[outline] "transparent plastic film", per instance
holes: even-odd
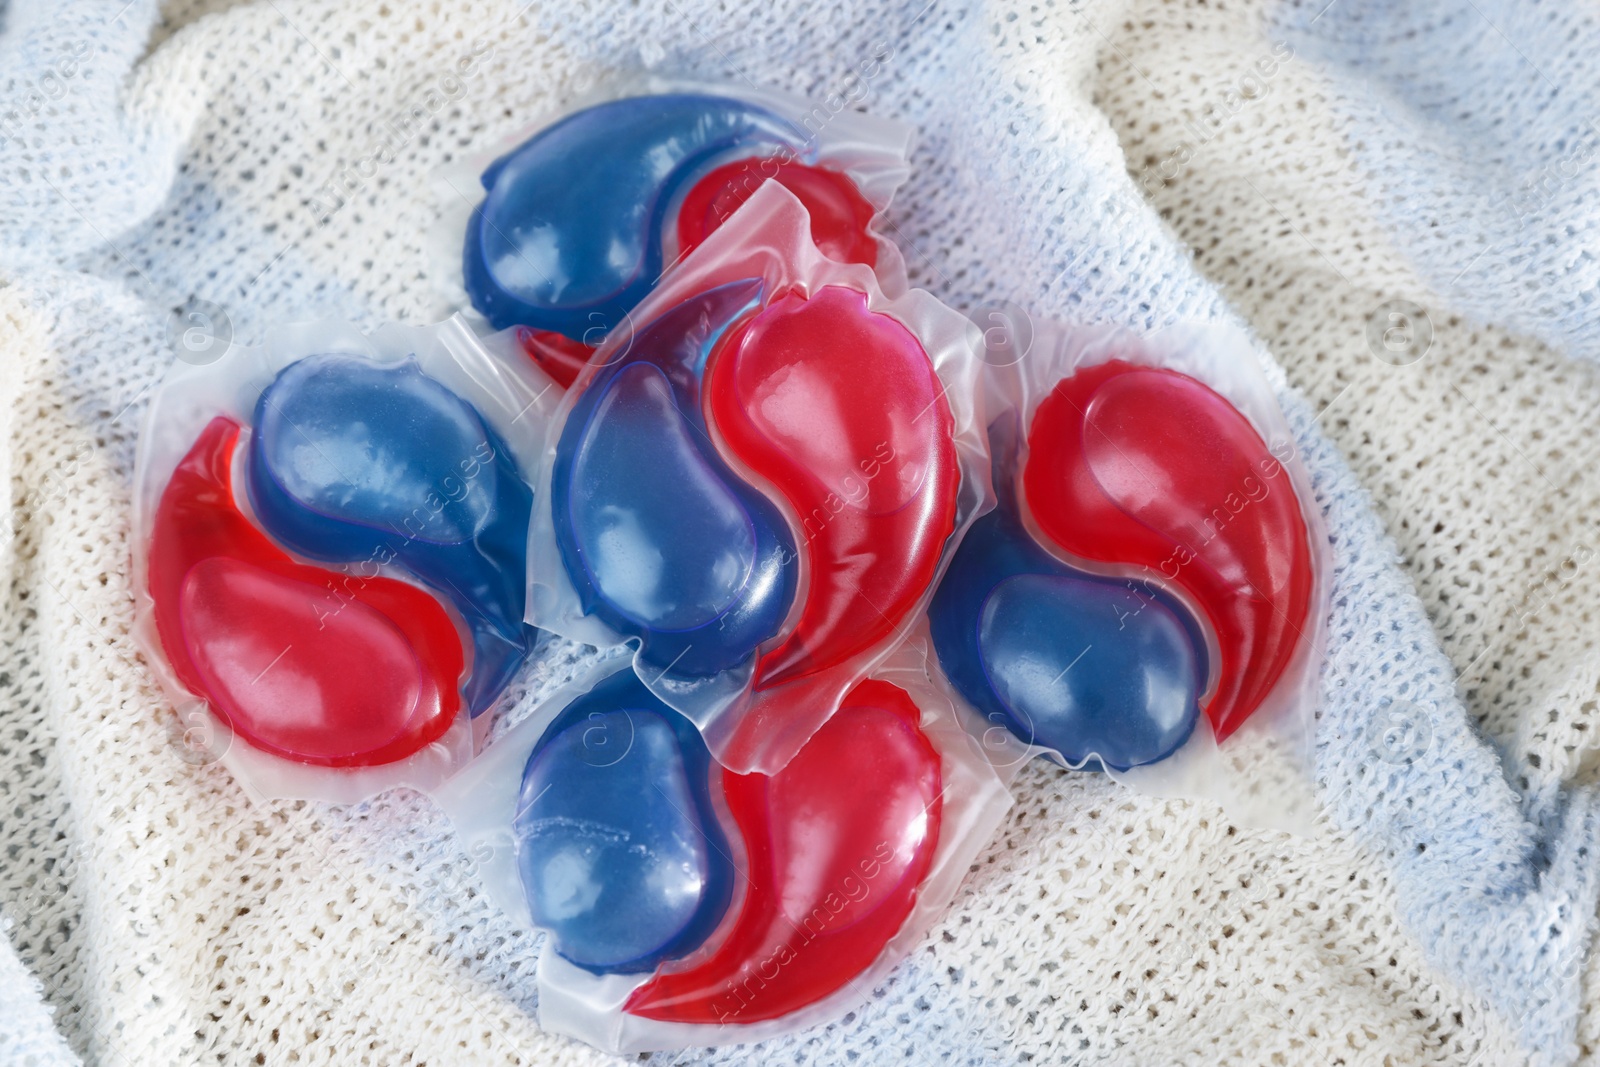
[[[529,622],[601,648],[631,643],[638,674],[657,696],[697,724],[716,758],[736,770],[777,770],[826,719],[841,696],[904,638],[966,527],[988,504],[985,444],[977,411],[977,328],[921,290],[887,296],[870,268],[829,260],[814,245],[804,205],[783,186],[770,182],[670,274],[631,316],[629,329],[611,334],[567,392],[551,424],[540,470],[530,541]]]
[[[989,369],[986,395],[996,506],[970,529],[929,608],[929,639],[944,676],[972,712],[974,726],[993,742],[999,725],[1014,743],[997,746],[1003,762],[1039,752],[1069,767],[1100,769],[1146,793],[1211,798],[1250,824],[1307,829],[1309,791],[1264,795],[1229,753],[1257,744],[1280,748],[1304,770],[1320,669],[1329,591],[1327,538],[1290,431],[1262,374],[1250,339],[1225,327],[1175,327],[1142,337],[1123,331],[1043,324],[1022,359]]]
[[[352,326],[325,322],[280,328],[260,347],[235,345],[206,365],[175,364],[152,399],[136,459],[134,566],[139,640],[186,726],[204,743],[197,760],[222,760],[252,796],[354,801],[394,785],[434,786],[472,757],[484,728],[477,724],[536,646],[537,632],[525,625],[526,542],[538,441],[553,395],[550,381],[526,361],[500,362],[456,319],[423,330],[389,325],[368,336]]]
[[[754,1041],[829,1021],[857,1006],[933,927],[1011,800],[997,774],[959,723],[953,703],[927,679],[919,656],[901,652],[851,689],[837,713],[775,774],[733,772],[711,761],[693,726],[648,692],[623,658],[606,660],[509,731],[439,795],[492,896],[509,913],[549,934],[539,968],[540,1024],[610,1051],[625,1053]]]
[[[906,176],[914,131],[902,124],[744,84],[737,86],[650,78],[614,82],[527,127],[492,153],[471,157],[436,175],[440,219],[430,243],[434,285],[447,305],[471,315],[485,330],[510,332],[524,352],[563,385],[569,384],[590,353],[656,285],[665,269],[694,250],[766,182],[781,184],[807,205],[813,239],[824,254],[840,262],[860,263],[876,271],[884,288],[897,294],[906,288],[904,263],[896,245],[879,232],[880,217]]]

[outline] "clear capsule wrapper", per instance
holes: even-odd
[[[388,324],[369,336],[352,326],[326,321],[277,329],[260,348],[233,344],[212,363],[175,363],[152,398],[137,448],[133,527],[136,637],[175,708],[196,762],[222,761],[251,795],[353,802],[395,785],[433,788],[473,757],[493,706],[536,646],[537,632],[523,623],[528,516],[542,423],[559,390],[527,359],[493,356],[459,318],[421,329]]]
[[[492,899],[513,918],[548,935],[538,969],[540,1025],[611,1052],[628,1053],[756,1041],[829,1021],[860,1005],[935,924],[1009,805],[1011,797],[946,696],[928,680],[921,657],[903,648],[845,695],[838,710],[775,774],[732,772],[714,761],[691,723],[654,696],[622,656],[604,660],[507,732],[439,794]]]
[[[450,164],[435,176],[439,220],[430,234],[430,277],[444,306],[469,316],[483,331],[510,331],[513,338],[561,384],[568,384],[591,352],[653,288],[665,270],[697,247],[766,181],[782,184],[802,200],[812,220],[812,237],[828,257],[873,268],[883,288],[896,295],[906,288],[904,263],[897,246],[880,232],[883,213],[907,175],[914,130],[904,124],[752,86],[639,78],[612,82],[524,129],[494,150]]]
[[[1316,704],[1329,600],[1331,551],[1309,478],[1248,337],[1228,327],[1182,325],[1142,336],[1121,330],[1044,323],[1034,328],[1031,344],[992,345],[985,381],[994,506],[969,529],[929,605],[927,645],[999,767],[1016,767],[1036,753],[1072,768],[1099,768],[1142,792],[1211,798],[1251,823],[1303,829],[1305,791],[1248,782],[1224,756],[1235,734],[1278,746],[1304,766]]]
[[[598,648],[632,645],[636,672],[653,693],[698,726],[716,758],[736,770],[777,770],[827,718],[841,696],[908,635],[962,532],[987,505],[986,452],[977,406],[979,331],[921,289],[887,296],[869,267],[829,260],[813,244],[806,209],[786,188],[769,181],[737,214],[667,276],[620,330],[612,331],[564,397],[551,421],[539,469],[529,548],[528,622]]]

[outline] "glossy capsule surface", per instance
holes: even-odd
[[[312,559],[356,565],[375,574],[380,566],[401,566],[450,599],[472,631],[475,654],[468,686],[469,705],[479,712],[491,703],[532,646],[534,632],[523,624],[528,528],[532,496],[507,447],[474,408],[410,361],[388,365],[346,355],[314,355],[292,363],[259,395],[246,475],[251,504],[264,530],[283,546]]]
[[[1305,638],[1313,589],[1310,543],[1301,505],[1288,473],[1247,419],[1224,398],[1196,379],[1175,371],[1114,360],[1070,375],[1040,402],[1029,431],[1029,458],[1022,476],[1027,503],[1043,535],[1074,558],[1143,567],[1153,578],[1182,591],[1202,613],[1217,645],[1216,687],[1205,709],[1219,740],[1225,739],[1254,713],[1281,678]]]
[[[474,306],[497,330],[519,324],[592,344],[623,322],[625,316],[654,286],[664,267],[664,237],[673,203],[704,170],[730,154],[767,154],[781,148],[801,159],[808,155],[806,131],[766,108],[722,95],[679,93],[624,98],[581,110],[543,129],[489,167],[480,178],[487,194],[467,226],[463,263],[465,286]]]
[[[796,591],[795,542],[778,508],[730,468],[711,440],[700,405],[700,375],[709,350],[727,328],[758,306],[759,281],[728,283],[685,300],[642,329],[627,350],[589,377],[563,425],[552,472],[552,511],[556,538],[566,570],[584,608],[620,633],[639,639],[642,660],[683,675],[706,676],[738,666],[781,629]]]
[[[929,606],[931,636],[943,672],[964,698],[988,721],[1003,726],[1024,742],[1052,750],[1073,767],[1092,761],[1120,770],[1156,762],[1174,753],[1193,733],[1207,676],[1203,636],[1181,604],[1148,583],[1093,575],[1066,564],[1033,540],[1018,514],[1011,481],[1016,446],[1014,420],[1005,419],[990,428],[999,504],[968,530]]]
[[[764,689],[829,669],[887,639],[908,617],[932,581],[942,551],[955,526],[959,472],[953,436],[954,421],[942,383],[918,338],[895,318],[869,310],[865,293],[838,285],[822,287],[808,297],[796,292],[782,293],[718,344],[707,371],[704,406],[729,452],[771,486],[798,519],[797,539],[810,567],[801,613],[780,644],[763,653],[755,685]]]
[[[593,351],[655,285],[669,255],[678,260],[719,229],[766,180],[779,182],[804,203],[816,247],[835,261],[877,265],[879,244],[870,229],[875,210],[846,170],[815,160],[814,140],[807,130],[758,105],[711,94],[675,93],[624,98],[579,111],[540,131],[489,167],[480,178],[487,194],[468,223],[463,252],[463,276],[472,305],[498,330],[517,325],[522,348],[561,385],[568,387]]]
[[[905,691],[887,682],[872,680],[857,684],[830,718],[783,769],[774,774],[722,774],[723,790],[748,857],[744,898],[710,957],[653,978],[630,995],[624,1010],[643,1017],[673,1022],[739,1024],[780,1017],[835,993],[871,964],[906,923],[938,849],[943,819],[943,774],[939,754],[919,727],[920,712]]]
[[[294,761],[332,767],[379,765],[404,759],[441,737],[458,715],[464,656],[456,627],[439,603],[423,589],[386,577],[361,578],[294,561],[252,525],[235,504],[231,470],[241,427],[221,416],[208,425],[175,470],[161,496],[149,546],[148,579],[161,645],[178,681],[209,704],[243,742]]]
[[[631,670],[623,670],[574,701],[550,725],[526,764],[513,829],[520,874],[534,922],[551,934],[557,951],[572,963],[596,973],[644,972],[696,949],[721,920],[731,897],[734,877],[729,850],[710,801],[711,759],[693,726],[649,693]]]
[[[685,675],[707,675],[739,666],[760,650],[753,683],[759,691],[825,672],[889,639],[919,605],[955,525],[959,476],[950,406],[926,350],[904,324],[869,308],[864,293],[842,286],[783,292],[763,304],[759,281],[731,283],[689,298],[651,323],[585,381],[563,428],[554,465],[552,504],[558,543],[583,606],[625,635],[640,638],[642,658]],[[798,593],[802,601],[793,620],[788,611]]]

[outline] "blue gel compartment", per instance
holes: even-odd
[[[733,282],[686,299],[641,330],[626,351],[597,370],[570,411],[558,444],[552,475],[552,512],[558,549],[583,608],[618,633],[639,639],[641,660],[682,676],[707,677],[741,664],[782,627],[796,593],[798,562],[790,528],[774,504],[734,474],[711,443],[700,405],[700,378],[708,352],[727,328],[758,306],[760,281]]]
[[[709,791],[713,764],[698,732],[690,722],[655,698],[629,669],[623,669],[574,701],[550,724],[525,766],[513,829],[518,867],[534,923],[549,932],[559,955],[594,974],[650,972],[663,960],[680,958],[697,948],[719,924],[731,900],[734,874],[726,839],[715,818]]]
[[[480,178],[487,194],[467,225],[463,261],[464,284],[473,305],[497,330],[520,324],[596,345],[654,286],[663,268],[663,235],[667,213],[678,194],[712,162],[724,157],[786,148],[798,159],[810,159],[807,132],[765,108],[727,97],[697,94],[664,94],[621,99],[579,111],[542,130],[487,168]]]
[[[263,529],[282,545],[313,560],[364,564],[352,582],[390,563],[403,567],[448,598],[465,618],[474,642],[473,671],[463,695],[474,715],[488,708],[531,649],[536,632],[524,625],[526,543],[533,494],[518,472],[509,450],[473,407],[420,370],[413,361],[388,366],[345,355],[317,355],[290,364],[262,393],[256,405],[246,481],[251,504]]]
[[[1070,765],[1096,766],[1091,757],[1115,771],[1164,760],[1184,744],[1198,720],[1207,671],[1204,638],[1191,614],[1170,595],[1142,581],[1101,577],[1070,567],[1033,541],[1019,516],[1012,478],[1016,448],[1015,418],[1007,418],[989,427],[999,505],[974,523],[954,557],[929,607],[931,635],[941,667],[958,692],[988,721],[1002,724],[1022,741],[1056,751]]]

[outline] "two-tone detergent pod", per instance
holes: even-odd
[[[997,505],[968,531],[929,606],[931,641],[943,674],[990,734],[1000,725],[1023,750],[1042,752],[1071,767],[1092,766],[1174,792],[1228,794],[1205,781],[1220,774],[1215,748],[1251,721],[1300,740],[1314,704],[1329,586],[1327,542],[1295,444],[1247,338],[1223,327],[1169,329],[1150,335],[1045,324],[1030,351],[1010,366],[989,368],[989,439]]]
[[[538,970],[540,1025],[619,1053],[754,1041],[828,1021],[855,1007],[927,935],[1009,804],[1009,796],[975,740],[961,728],[949,698],[929,682],[920,656],[903,649],[869,678],[855,681],[835,714],[778,771],[737,773],[715,763],[691,722],[653,695],[623,656],[606,659],[494,741],[483,755],[438,794],[490,895],[513,918],[548,934]]]
[[[904,265],[895,245],[880,234],[875,223],[906,175],[912,130],[896,123],[744,85],[706,85],[658,81],[619,85],[539,124],[489,160],[471,160],[442,173],[440,254],[451,248],[460,271],[438,270],[446,292],[465,302],[495,330],[512,330],[526,352],[563,385],[570,382],[590,353],[652,290],[666,267],[694,250],[767,180],[783,184],[807,206],[813,239],[827,257],[873,268],[891,292],[904,289]]]
[[[458,319],[422,330],[389,325],[368,337],[352,327],[324,323],[280,329],[261,347],[232,346],[216,363],[173,366],[152,401],[138,447],[134,552],[140,638],[176,705],[209,717],[224,760],[255,795],[354,800],[392,784],[432,786],[471,757],[478,733],[471,721],[492,707],[535,645],[536,632],[524,622],[531,477],[552,383],[525,360],[493,357]]]
[[[978,330],[922,290],[887,297],[866,265],[839,263],[817,250],[804,205],[783,186],[769,182],[721,229],[667,275],[635,313],[636,328],[612,333],[567,392],[550,426],[532,521],[529,622],[601,648],[630,643],[637,673],[657,696],[699,726],[715,756],[738,770],[777,769],[826,718],[841,696],[906,635],[965,526],[987,504],[983,433],[976,411]]]

